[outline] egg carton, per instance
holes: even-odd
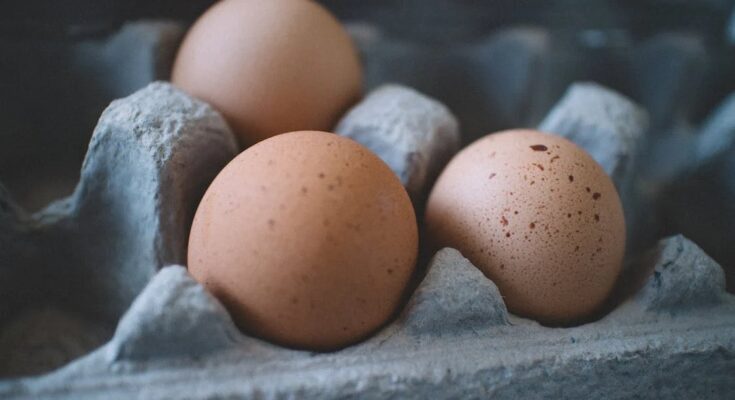
[[[78,272],[66,271],[54,280],[58,293],[66,292],[65,283],[78,285],[83,273],[99,275],[86,281],[101,286],[80,296],[80,301],[101,314],[115,312],[135,290],[130,288],[154,276],[121,319],[109,343],[52,374],[3,382],[0,391],[4,398],[126,398],[297,397],[301,398],[384,397],[426,398],[547,396],[624,398],[651,395],[679,398],[727,398],[735,388],[735,297],[724,292],[724,271],[694,244],[680,235],[662,241],[654,254],[653,273],[633,295],[601,320],[573,328],[550,328],[509,314],[497,288],[455,250],[445,249],[435,255],[419,285],[395,321],[363,343],[332,353],[320,354],[280,348],[239,333],[224,308],[190,277],[183,266],[168,266],[156,273],[157,266],[180,259],[184,251],[185,225],[205,185],[236,151],[234,140],[223,120],[209,107],[162,83],[156,83],[125,99],[113,103],[103,115],[93,137],[77,191],[72,197],[54,204],[37,216],[25,218],[7,199],[3,200],[5,241],[21,248],[7,264],[27,271],[43,266],[23,258],[47,243],[67,238],[66,247],[82,252],[75,259],[88,261]],[[440,127],[457,127],[445,108],[410,89],[393,85],[375,91],[342,120],[339,130],[406,143],[406,136],[442,138]],[[630,139],[636,123],[620,127],[619,110],[636,111],[628,101],[596,85],[575,86],[545,122],[553,125],[561,112],[568,116],[561,125]],[[32,332],[15,333],[22,346],[12,346],[9,359],[25,362],[37,352],[75,351],[86,337],[72,338],[68,331],[44,332],[53,341],[40,350]],[[613,124],[610,130],[583,125],[567,107],[578,96],[586,96],[586,104],[605,104],[611,115],[582,114]],[[404,151],[405,160],[422,160],[421,139],[403,147],[384,146],[391,151]],[[403,135],[393,134],[369,115],[384,114],[398,119]],[[415,118],[428,110],[445,118]],[[419,171],[424,168],[414,165],[406,171]],[[624,158],[604,165],[609,169]],[[31,232],[39,241],[26,239]]]
[[[515,398],[519,397],[606,398],[655,397],[680,398],[730,398],[735,388],[735,298],[726,292],[723,269],[692,242],[679,235],[662,240],[642,257],[633,257],[606,312],[581,326],[553,329],[508,313],[498,289],[454,249],[439,251],[417,277],[417,286],[396,317],[368,340],[333,353],[314,353],[280,348],[239,332],[222,306],[188,275],[183,265],[189,224],[198,201],[213,176],[238,152],[232,135],[222,118],[207,105],[164,83],[155,83],[128,97],[112,103],[97,123],[75,193],[30,216],[2,190],[0,194],[0,368],[7,379],[0,381],[1,398],[349,398]],[[659,164],[674,167],[664,172],[649,160],[651,146],[672,141],[678,136],[654,129],[657,113],[649,115],[629,99],[598,84],[580,82],[572,85],[545,117],[542,104],[521,100],[541,91],[540,99],[552,98],[558,84],[514,82],[505,87],[510,103],[499,112],[513,122],[538,119],[538,127],[570,138],[588,151],[615,180],[625,205],[633,235],[646,227],[641,220],[662,191],[641,189],[641,180],[663,186],[728,155],[735,135],[731,102],[722,103],[688,145],[697,156],[678,156]],[[431,181],[459,145],[457,120],[443,104],[401,84],[377,87],[340,121],[335,131],[363,143],[382,157],[402,180],[419,210]],[[481,47],[495,59],[505,54],[516,57],[526,79],[546,79],[533,68],[548,54],[544,32],[512,28],[465,50],[471,53]],[[362,49],[371,88],[384,68],[400,58],[395,46],[410,46],[384,38],[373,27],[355,26],[352,30]],[[496,79],[510,73],[496,69]],[[407,56],[424,54],[415,48]]]

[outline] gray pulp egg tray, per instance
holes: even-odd
[[[217,172],[238,152],[227,123],[211,108],[161,81],[109,105],[97,122],[74,194],[30,215],[16,205],[5,190],[0,191],[0,377],[0,398],[91,399],[126,398],[506,398],[732,398],[735,394],[735,297],[727,292],[724,269],[693,242],[681,235],[652,239],[652,211],[668,186],[735,153],[735,96],[724,101],[701,125],[681,124],[679,129],[658,131],[654,117],[626,97],[597,84],[581,81],[558,93],[558,81],[538,71],[549,55],[548,36],[535,29],[511,29],[459,50],[459,59],[478,58],[476,74],[486,71],[499,86],[493,110],[518,126],[532,126],[570,138],[588,151],[612,177],[624,201],[629,230],[630,260],[607,310],[588,323],[568,328],[549,327],[509,314],[498,289],[455,249],[441,249],[421,271],[415,290],[394,319],[366,341],[332,353],[314,353],[281,348],[237,331],[225,309],[189,276],[184,266],[188,228],[199,199]],[[355,26],[351,29],[364,55],[370,94],[342,118],[335,131],[367,145],[384,159],[403,181],[419,210],[434,177],[460,145],[459,126],[449,108],[404,84],[376,85],[391,65],[403,65],[404,57],[423,58],[418,49],[385,38],[372,26]],[[136,24],[123,29],[140,46],[160,42],[161,25]],[[658,49],[672,44],[665,36],[645,45]],[[170,47],[149,46],[155,54],[172,54]],[[102,54],[119,45],[119,37],[102,46]],[[509,63],[513,74],[492,63],[497,58]],[[149,66],[157,57],[143,57],[142,63]],[[662,157],[654,149],[669,148]]]

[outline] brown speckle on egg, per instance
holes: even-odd
[[[625,226],[622,208],[616,189],[602,168],[583,150],[564,138],[529,130],[517,130],[488,135],[467,147],[453,158],[435,184],[426,207],[427,232],[436,247],[452,247],[459,250],[496,283],[511,312],[550,324],[566,323],[583,318],[598,308],[608,296],[621,270],[625,244]],[[487,180],[487,170],[504,176],[502,180]],[[486,221],[487,217],[500,222],[476,227],[473,221]],[[548,164],[547,149],[553,149],[553,169]],[[512,219],[506,218],[510,209],[517,210]]]

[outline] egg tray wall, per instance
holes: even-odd
[[[387,37],[373,26],[358,25],[351,29],[364,55],[368,84],[372,88],[387,80],[427,82],[452,66],[487,81],[472,95],[488,108],[485,113],[471,107],[457,109],[471,125],[483,126],[482,117],[516,126],[535,126],[568,137],[589,151],[613,178],[624,200],[632,244],[651,251],[631,250],[630,264],[605,315],[575,328],[550,328],[509,314],[496,287],[454,249],[441,250],[421,271],[415,290],[394,320],[367,341],[333,353],[320,354],[283,349],[238,332],[225,310],[176,264],[183,264],[188,226],[199,198],[212,178],[238,151],[224,120],[211,108],[164,83],[155,83],[109,106],[96,126],[75,193],[29,216],[3,191],[0,197],[0,364],[5,379],[0,382],[0,398],[223,398],[234,397],[363,398],[548,397],[579,398],[604,397],[728,398],[735,390],[735,299],[725,291],[724,270],[695,244],[679,234],[655,243],[658,218],[650,218],[663,196],[675,184],[716,166],[726,170],[735,139],[734,98],[726,99],[701,125],[679,118],[676,128],[655,128],[662,109],[676,114],[687,98],[662,95],[692,70],[686,67],[647,76],[666,81],[651,88],[666,103],[650,114],[622,95],[592,83],[576,83],[567,63],[554,62],[556,44],[546,32],[536,29],[510,29],[443,55]],[[336,130],[373,148],[398,173],[419,208],[431,181],[458,143],[456,118],[438,102],[404,85],[377,87],[341,121]],[[161,40],[169,30],[153,23],[130,24],[114,37],[100,41],[92,54],[128,54],[129,48],[113,44],[126,32],[148,32],[122,40],[150,50],[147,56],[130,62],[142,70],[121,92],[162,75],[156,66],[167,64],[176,40]],[[662,36],[639,46],[640,53],[673,54],[680,64],[695,63],[700,49],[678,36]],[[735,174],[716,174],[720,197],[728,194],[728,182]],[[13,148],[2,148],[3,160],[13,157]],[[656,156],[655,148],[667,148],[666,157]],[[414,59],[414,73],[405,64]],[[29,141],[38,144],[45,136]]]

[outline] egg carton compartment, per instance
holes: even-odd
[[[465,45],[434,49],[386,33],[372,25],[354,24],[350,28],[361,50],[371,93],[345,116],[335,130],[372,148],[398,174],[419,209],[434,177],[460,145],[457,120],[463,122],[463,142],[498,128],[533,125],[569,138],[587,150],[613,178],[623,198],[630,231],[630,264],[608,309],[599,319],[572,328],[550,328],[509,314],[496,287],[454,249],[436,253],[398,317],[366,342],[332,353],[313,353],[284,349],[244,335],[236,329],[221,305],[189,277],[182,265],[191,217],[205,187],[238,150],[226,124],[210,107],[161,82],[111,104],[98,121],[74,194],[30,216],[4,191],[0,192],[0,349],[0,395],[4,398],[213,398],[226,397],[373,398],[537,397],[592,398],[666,397],[677,398],[728,398],[735,388],[735,300],[726,291],[722,267],[682,235],[655,242],[689,201],[701,216],[715,200],[732,199],[735,173],[731,165],[735,136],[734,101],[726,99],[706,118],[694,118],[695,98],[704,90],[690,82],[709,76],[721,62],[695,35],[662,34],[626,50],[605,49],[617,72],[635,77],[627,88],[644,107],[599,84],[574,81],[596,77],[584,54],[562,45],[544,28],[510,28]],[[705,242],[711,249],[728,237],[729,226]],[[703,174],[717,190],[693,192]],[[175,39],[154,54],[173,54]],[[450,108],[405,85],[413,86],[449,104]],[[143,74],[127,90],[156,76]],[[699,232],[684,220],[681,231]],[[6,147],[1,156],[7,161],[14,153]],[[140,59],[139,66],[149,68],[153,61]],[[703,57],[711,68],[697,68]],[[386,80],[404,84],[380,86]]]
[[[189,228],[198,201],[213,178],[238,151],[224,120],[208,106],[176,93],[169,86],[162,89],[139,92],[125,101],[113,103],[101,117],[82,168],[80,182],[71,196],[53,203],[37,214],[27,215],[9,199],[5,190],[0,195],[0,220],[2,224],[2,310],[4,333],[0,336],[3,356],[0,365],[4,375],[35,371],[34,364],[43,371],[99,345],[108,339],[119,317],[161,265],[184,262]]]
[[[29,210],[36,211],[53,200],[70,194],[79,178],[79,169],[90,139],[91,133],[100,114],[112,100],[129,95],[154,80],[167,78],[176,48],[185,31],[185,26],[177,21],[132,21],[110,35],[77,39],[53,38],[0,34],[0,50],[3,55],[0,65],[0,105],[0,119],[3,127],[0,131],[0,179],[19,202]]]

